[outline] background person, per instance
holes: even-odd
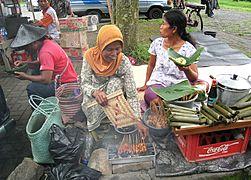
[[[61,75],[60,82],[62,83],[77,82],[77,75],[71,61],[64,51],[57,43],[52,40],[46,37],[47,31],[44,27],[39,27],[27,24],[22,24],[18,30],[17,35],[9,47],[14,48],[21,48],[26,50],[30,54],[37,54],[38,60],[37,62],[39,66],[40,74],[36,75],[32,75],[22,72],[15,72],[16,77],[22,80],[28,80],[33,81],[27,87],[28,98],[29,97],[34,94],[44,98],[55,96],[55,85],[54,81],[56,75]],[[14,65],[19,66],[24,63],[30,63],[23,61],[16,61]]]
[[[50,4],[51,6],[56,12],[58,18],[66,18],[69,14],[69,16],[73,17],[75,16],[72,10],[70,5],[70,1],[68,0],[50,0]]]
[[[205,14],[209,15],[207,16],[209,17],[213,17],[214,15],[213,11],[214,7],[213,9],[213,4],[211,0],[201,0],[201,4],[205,4],[206,6]]]
[[[59,27],[59,23],[57,15],[55,10],[52,8],[47,0],[38,0],[39,6],[40,6],[42,10],[43,18],[34,25],[46,27],[48,29],[48,33],[52,39],[56,41],[57,42],[59,42],[59,33],[60,35]]]
[[[145,91],[144,97],[145,101],[149,106],[152,101],[158,104],[160,99],[151,89],[151,87],[161,88],[162,87],[167,87],[180,82],[187,79],[192,83],[196,82],[198,79],[198,71],[196,63],[186,67],[176,65],[175,63],[168,58],[168,48],[173,48],[177,52],[182,55],[188,57],[195,53],[196,49],[196,44],[194,40],[186,30],[187,23],[186,16],[180,10],[176,9],[171,9],[164,14],[163,18],[163,22],[160,28],[160,33],[161,37],[154,40],[151,44],[149,50],[150,55],[150,59],[148,64],[145,83],[143,87],[138,88],[139,91]]]
[[[120,89],[122,89],[129,104],[133,110],[136,117],[141,119],[140,104],[139,104],[137,92],[130,61],[122,52],[123,44],[123,37],[121,31],[114,25],[105,25],[99,30],[97,38],[96,46],[86,51],[83,62],[81,74],[83,94],[83,102],[82,106],[85,113],[85,103],[91,102],[95,100],[100,104],[87,109],[88,113],[87,118],[87,126],[90,131],[94,130],[99,127],[101,122],[106,116],[103,111],[101,106],[106,106],[108,102],[107,95],[112,93]],[[137,124],[140,132],[142,136],[146,136],[147,132],[147,128],[144,127],[141,121]]]

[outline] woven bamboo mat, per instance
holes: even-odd
[[[136,124],[139,120],[134,114],[133,110],[132,109],[126,100],[121,89],[107,96],[108,100],[108,105],[104,107],[102,107],[105,113],[108,118],[116,128],[121,128]],[[98,104],[95,100],[87,105],[87,108],[89,108],[93,106]]]

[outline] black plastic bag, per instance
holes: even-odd
[[[84,134],[81,133],[80,129],[73,127],[62,128],[55,124],[50,128],[49,132],[51,136],[51,142],[50,140],[49,150],[56,164],[56,165],[52,167],[48,167],[48,168],[45,172],[47,175],[47,180],[94,180],[98,179],[102,174],[98,171],[87,166],[79,163],[83,151],[83,147],[85,140]]]
[[[9,118],[10,114],[9,107],[8,109],[7,104],[6,102],[4,93],[2,88],[0,84],[0,125],[2,124]]]
[[[98,171],[87,166],[83,164],[76,164],[68,163],[64,164],[62,163],[60,164],[47,170],[46,174],[47,180],[98,180],[102,174]]]
[[[49,132],[51,136],[51,142],[50,140],[49,150],[56,164],[63,163],[71,163],[75,164],[78,163],[81,157],[85,140],[84,136],[78,128],[71,127],[63,128],[60,127],[56,125],[54,125],[50,128]]]

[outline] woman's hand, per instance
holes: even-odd
[[[18,60],[14,62],[14,65],[17,67],[23,65],[25,63],[22,61]]]
[[[93,94],[92,94],[95,99],[101,106],[105,106],[109,104],[108,103],[107,95],[105,94],[106,93],[100,90],[95,90]]]
[[[148,133],[149,129],[147,127],[146,128],[140,120],[137,124],[137,127],[140,134],[144,139],[148,136]]]
[[[190,82],[196,81],[198,78],[198,73],[197,64],[192,64],[188,66],[178,66],[177,64],[177,66],[181,72],[182,70],[186,75],[186,76]]]
[[[138,90],[136,91],[145,91],[148,87],[149,86],[145,85],[136,89]]]
[[[183,72],[188,71],[190,70],[190,67],[188,66],[181,66],[177,65],[177,66],[180,71],[185,71]]]

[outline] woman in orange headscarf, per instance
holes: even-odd
[[[96,46],[88,50],[85,54],[83,63],[82,68],[81,76],[82,80],[82,88],[84,93],[83,104],[82,106],[84,111],[88,114],[87,117],[87,125],[90,132],[100,126],[100,121],[106,117],[103,111],[101,106],[106,106],[108,102],[107,95],[121,89],[126,96],[127,101],[133,110],[135,116],[141,119],[140,106],[137,95],[136,85],[133,76],[131,65],[129,59],[122,53],[123,43],[123,37],[121,32],[117,26],[113,25],[104,25],[99,31],[97,38]],[[142,124],[139,120],[138,128],[143,136],[146,136],[147,130]],[[87,112],[85,107],[86,103],[94,101],[93,100],[97,101],[99,105],[97,105],[91,108],[88,108]]]

